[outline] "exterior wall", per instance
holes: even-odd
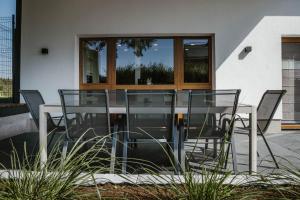
[[[79,88],[79,74],[78,37],[83,36],[122,35],[128,34],[133,35],[139,35],[204,34],[214,34],[215,41],[214,52],[215,89],[236,88],[242,89],[241,102],[246,103],[257,104],[261,96],[266,89],[282,89],[281,60],[281,36],[300,36],[300,0],[294,0],[188,0],[184,1],[180,0],[89,0],[23,0],[22,23],[21,89],[39,89],[48,103],[60,102],[57,89],[62,88]],[[239,53],[247,46],[252,46],[253,51],[243,59],[239,59]],[[49,55],[43,56],[39,52],[42,47],[49,47]],[[281,119],[281,107],[274,118]]]
[[[28,132],[35,132],[38,130],[37,129],[32,119],[31,118],[29,113],[24,113],[22,114],[15,115],[4,117],[0,117],[0,131],[1,129],[0,140],[1,140],[15,136],[21,134]]]

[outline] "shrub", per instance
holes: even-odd
[[[4,169],[0,181],[0,199],[13,200],[54,200],[80,199],[81,197],[90,194],[78,194],[76,191],[80,185],[92,182],[91,181],[94,173],[100,173],[108,170],[105,167],[97,165],[106,159],[96,157],[100,153],[106,151],[105,146],[102,142],[105,143],[106,137],[100,138],[96,137],[86,141],[78,140],[67,155],[65,159],[62,159],[61,153],[59,148],[60,144],[55,145],[49,156],[47,161],[42,167],[40,164],[40,153],[33,160],[26,154],[26,145],[25,148],[24,158],[20,159],[18,153],[14,147],[11,156],[11,163],[12,169]],[[85,145],[87,145],[92,141],[97,141],[87,150],[83,151]]]

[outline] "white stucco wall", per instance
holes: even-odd
[[[215,34],[215,89],[234,88],[242,89],[241,101],[245,103],[257,104],[261,96],[266,89],[281,89],[282,85],[281,64],[281,36],[300,36],[300,0],[184,0],[59,0],[23,0],[22,29],[21,89],[39,89],[48,103],[59,102],[57,88],[79,88],[79,77],[78,36],[119,35],[133,34],[138,35],[150,34],[154,35],[189,34]],[[242,60],[237,57],[245,46],[252,46],[253,50],[249,55]],[[49,47],[49,55],[44,56],[39,53],[41,47]],[[281,107],[276,114],[276,118],[281,119]]]

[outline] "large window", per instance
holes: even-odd
[[[211,37],[131,37],[125,37],[121,38],[82,38],[80,42],[80,88],[87,89],[89,88],[94,89],[106,88],[111,89],[125,89],[123,88],[135,89],[211,89],[211,57],[212,53],[211,42]]]

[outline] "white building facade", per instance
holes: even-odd
[[[72,0],[23,0],[22,7],[21,64],[21,89],[39,89],[47,103],[59,103],[59,98],[57,90],[61,88],[76,89],[80,88],[80,38],[131,37],[172,37],[209,36],[211,40],[211,84],[212,89],[241,89],[240,102],[257,105],[264,91],[268,89],[283,89],[282,56],[282,38],[291,37],[300,37],[300,0],[294,0],[185,0]],[[282,119],[282,106],[280,106],[275,116],[278,120]],[[49,52],[46,56],[40,53],[41,48],[47,48]],[[252,51],[242,56],[245,47],[251,47]]]

